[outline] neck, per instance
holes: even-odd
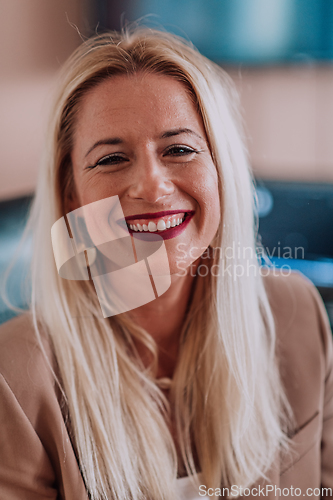
[[[157,378],[167,377],[172,378],[178,356],[179,340],[192,290],[194,278],[191,274],[184,276],[171,275],[171,286],[164,294],[153,301],[132,311],[130,315],[133,320],[147,331],[152,336],[156,343],[158,348],[158,367]],[[145,357],[145,348],[138,346],[139,352],[144,361]]]

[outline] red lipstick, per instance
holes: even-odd
[[[183,232],[186,228],[190,222],[195,213],[193,210],[189,211],[181,210],[174,210],[172,211],[167,211],[151,213],[135,214],[137,215],[129,216],[125,217],[128,227],[128,230],[133,237],[140,239],[144,239],[144,235],[149,233],[150,235],[155,234],[162,237],[165,240],[173,238],[177,236]],[[141,225],[144,220],[146,222],[164,218],[168,216],[176,215],[177,214],[181,214],[182,222],[178,225],[160,230],[155,230],[151,231],[147,230],[135,230],[129,227],[129,220],[132,226],[134,225],[136,221],[140,220]],[[135,226],[139,228],[138,222]]]
[[[137,214],[130,216],[126,216],[125,218],[126,222],[129,220],[146,219],[150,219],[148,220],[159,218],[170,215],[173,215],[181,213],[185,213],[189,214],[191,213],[195,214],[193,210],[188,211],[186,210],[181,209],[179,210],[163,211],[159,212],[149,213]]]

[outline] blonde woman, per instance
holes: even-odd
[[[65,66],[51,118],[48,141],[30,221],[34,239],[31,310],[1,327],[0,488],[2,499],[190,499],[225,496],[330,496],[319,488],[333,488],[333,371],[332,342],[323,306],[314,287],[299,275],[285,276],[261,270],[256,255],[253,187],[246,154],[237,126],[232,88],[223,70],[174,35],[137,28],[123,34],[107,33],[83,42]],[[107,313],[105,303],[112,291],[105,280],[103,300],[98,287],[102,279],[91,271],[97,257],[107,262],[107,239],[102,231],[109,203],[116,203],[134,250],[141,234],[154,234],[167,256],[168,272],[150,271],[149,281],[156,283],[154,300],[140,297],[141,275],[120,285],[142,305],[118,310],[119,314]],[[72,241],[76,239],[72,215],[85,210],[91,249],[81,252],[87,279],[63,274],[61,254],[67,243],[60,243],[55,224],[60,220]],[[156,293],[158,278],[165,279],[163,293]],[[104,207],[94,218],[89,218],[95,207]],[[125,267],[108,255],[118,271]]]

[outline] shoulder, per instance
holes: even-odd
[[[32,315],[28,312],[26,312],[8,321],[0,326],[0,367],[7,363],[10,364],[12,355],[21,356],[26,354],[26,347],[30,347],[37,344],[37,338],[35,334],[35,329],[33,324]]]
[[[25,313],[17,317],[0,326],[0,374],[1,384],[7,395],[11,394],[22,408],[32,423],[38,416],[37,414],[41,401],[56,395],[56,386],[53,371],[55,367],[51,346],[43,332],[41,334],[42,343],[40,343],[37,337],[32,318],[31,313]]]
[[[52,352],[51,345],[43,329],[39,328],[40,337],[42,341],[42,348],[37,336],[31,313],[27,312],[5,323],[0,326],[0,369],[2,374],[13,375],[25,367],[26,363],[33,359],[39,365],[41,360],[45,357],[43,350],[48,358],[52,358]]]
[[[313,300],[317,293],[316,288],[314,286],[305,276],[298,272],[293,272],[286,274],[275,269],[272,269],[264,278],[264,284],[273,312],[283,311],[285,316],[289,320],[303,308],[307,305],[313,309]]]
[[[311,281],[299,272],[293,272],[287,275],[275,270],[270,272],[264,279],[264,284],[275,322],[278,338],[282,339],[285,336],[293,332],[301,330],[303,339],[309,335],[313,337],[315,331],[320,332],[322,346],[324,350],[329,346],[330,334],[327,338],[327,333],[331,333],[326,311],[320,295],[318,291]]]
[[[332,370],[333,361],[332,334],[324,305],[317,290],[311,282],[300,273],[292,273],[288,276],[274,272],[264,278],[264,282],[276,327],[276,349],[282,381],[286,389],[287,396],[293,408],[299,426],[321,409],[324,398],[325,386],[328,377]]]
[[[87,498],[85,489],[72,445],[67,405],[55,377],[58,372],[50,341],[44,330],[38,325],[41,337],[39,342],[31,315],[26,313],[0,326],[0,420],[1,424],[0,443],[0,482],[2,490],[11,498],[39,498]]]

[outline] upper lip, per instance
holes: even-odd
[[[145,219],[153,219],[175,214],[184,213],[194,213],[194,210],[179,209],[179,210],[162,211],[158,212],[150,213],[137,214],[128,216],[125,217],[126,223],[128,220]]]

